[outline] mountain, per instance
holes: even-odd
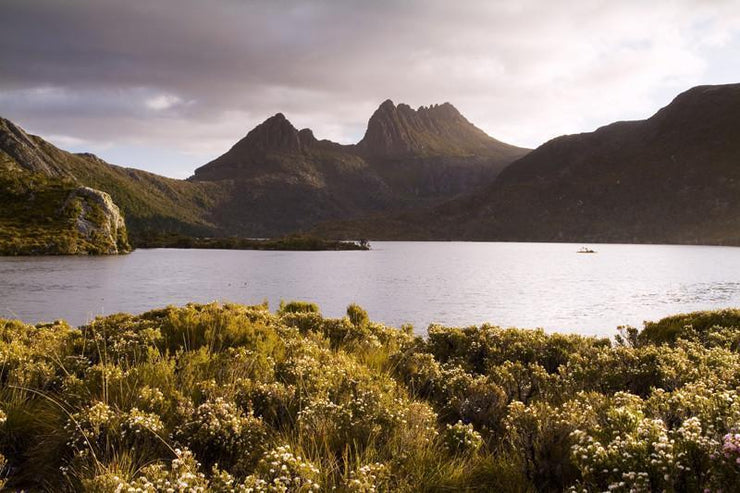
[[[386,100],[370,118],[365,136],[354,146],[316,139],[310,129],[297,130],[281,113],[258,125],[226,153],[198,170],[185,182],[108,164],[92,155],[73,155],[27,133],[7,120],[0,120],[0,152],[5,200],[2,206],[6,226],[18,210],[7,190],[20,189],[25,210],[35,209],[27,201],[51,192],[57,206],[42,208],[32,224],[66,224],[75,217],[49,213],[67,210],[58,201],[87,186],[109,194],[122,211],[133,236],[150,230],[213,235],[275,236],[308,229],[330,237],[414,239],[446,239],[532,241],[691,243],[740,245],[740,84],[693,87],[647,120],[614,123],[588,133],[558,137],[530,152],[495,140],[476,128],[448,103],[415,109]],[[26,187],[25,182],[39,184],[40,188]]]
[[[510,163],[530,151],[503,143],[489,136],[468,121],[449,103],[420,108],[416,111],[404,104],[395,105],[387,99],[369,119],[367,130],[362,140],[354,148],[398,195],[420,199],[443,200],[475,189],[491,181]],[[425,205],[421,200],[416,200],[414,206]]]
[[[133,240],[164,232],[191,235],[277,236],[311,229],[321,222],[350,219],[373,213],[384,213],[434,205],[491,181],[506,165],[529,151],[496,141],[471,124],[449,103],[414,109],[385,101],[371,117],[364,137],[357,145],[344,145],[316,139],[310,129],[297,130],[280,112],[257,126],[223,155],[196,170],[189,180],[175,180],[138,170],[112,165],[91,154],[73,154],[58,148],[7,120],[0,119],[0,151],[13,165],[13,174],[22,169],[24,173],[13,178],[35,176],[62,186],[67,192],[86,187],[107,193],[121,210]]]
[[[123,213],[127,226],[134,237],[147,230],[168,231],[195,234],[215,231],[215,226],[209,219],[209,211],[222,194],[228,192],[207,183],[200,184],[167,178],[143,171],[111,165],[91,154],[74,154],[61,150],[37,136],[30,135],[11,121],[0,118],[0,153],[8,164],[3,173],[15,175],[13,179],[16,183],[21,176],[28,180],[31,175],[56,183],[66,182],[65,186],[78,188],[83,186],[106,192]]]
[[[696,87],[679,95],[667,106],[646,120],[614,123],[592,132],[555,138],[510,165],[487,187],[424,212],[399,214],[327,226],[325,231],[359,234],[370,237],[398,237],[517,241],[537,241],[740,244],[740,84]]]
[[[310,129],[297,130],[280,112],[260,124],[222,156],[196,170],[190,181],[196,183],[212,182],[234,189],[229,198],[214,208],[213,217],[225,230],[251,236],[273,236],[310,228],[323,221],[347,219],[371,213],[401,210],[437,203],[490,181],[508,164],[529,151],[494,140],[471,124],[449,103],[414,110],[403,104],[397,106],[386,100],[371,117],[364,137],[357,145],[342,145],[325,140],[317,140]]]
[[[393,197],[387,186],[362,158],[348,151],[346,146],[315,139],[311,131],[307,129],[299,131],[280,113],[259,125],[223,155],[195,171],[191,183],[214,183],[233,190],[227,199],[213,210],[214,218],[223,229],[233,234],[249,236],[277,236],[306,228],[328,219],[351,217],[374,210],[383,210],[393,203]]]

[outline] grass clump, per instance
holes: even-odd
[[[666,318],[626,338],[611,340],[490,326],[459,328],[432,326],[426,339],[372,322],[361,307],[351,304],[344,319],[323,318],[313,303],[289,302],[272,314],[265,305],[193,304],[180,308],[170,307],[138,315],[112,314],[75,329],[62,322],[34,325],[0,319],[0,480],[10,489],[62,491],[318,491],[681,491],[730,490],[740,485],[740,361],[734,312],[705,312]],[[665,342],[656,338],[655,327],[685,327]]]

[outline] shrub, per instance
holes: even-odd
[[[220,398],[205,402],[196,408],[183,424],[176,428],[174,435],[177,440],[195,453],[208,468],[217,464],[230,470],[243,471],[249,470],[261,455],[267,436],[262,420],[250,415],[246,415],[233,403]]]
[[[362,327],[366,326],[369,321],[369,317],[367,313],[363,308],[358,305],[353,303],[347,307],[347,315],[351,323],[356,327]]]
[[[293,301],[286,303],[281,300],[279,307],[278,313],[282,315],[282,314],[293,313],[319,313],[319,308],[317,304],[311,302],[297,301]]]
[[[477,452],[484,443],[480,434],[476,432],[471,424],[464,425],[462,421],[458,421],[455,425],[447,425],[444,437],[444,441],[445,445],[449,451],[455,454],[471,454]]]
[[[740,329],[740,309],[728,309],[726,310],[695,312],[687,314],[676,315],[664,318],[656,322],[645,322],[643,330],[639,333],[638,340],[643,343],[651,343],[655,344],[672,343],[678,339],[688,337],[693,339],[704,340],[707,335],[715,329],[722,328]]]
[[[644,336],[633,331],[613,345],[602,339],[487,326],[460,328],[431,327],[428,339],[370,322],[359,307],[349,307],[347,317],[327,320],[312,308],[269,313],[266,306],[194,305],[171,307],[134,316],[122,314],[99,318],[77,330],[61,322],[35,326],[0,319],[0,478],[10,490],[263,491],[508,491],[731,491],[740,483],[740,355],[733,311],[684,315],[663,323],[665,327],[684,327],[661,344],[647,328]]]

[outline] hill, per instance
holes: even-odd
[[[107,193],[87,187],[80,187],[69,179],[52,177],[42,172],[35,172],[21,167],[4,152],[0,150],[0,255],[77,254],[110,254],[125,253],[130,250],[126,226],[118,208]]]
[[[13,163],[18,178],[33,175],[44,176],[53,181],[67,181],[70,185],[91,187],[108,193],[120,208],[125,216],[126,223],[134,237],[144,231],[151,230],[196,234],[212,232],[216,227],[208,220],[209,210],[225,191],[207,183],[200,184],[167,178],[143,171],[112,165],[91,154],[75,154],[64,151],[39,137],[27,134],[23,129],[8,120],[0,118],[0,151],[7,161]],[[17,174],[18,169],[28,173]]]
[[[359,234],[373,239],[398,237],[477,240],[668,243],[740,244],[740,84],[717,86],[700,86],[687,91],[647,120],[615,123],[592,132],[555,138],[510,165],[487,187],[424,212],[383,216],[324,227],[325,232]]]
[[[271,117],[251,131],[225,154],[196,170],[190,181],[220,183],[233,188],[230,198],[214,208],[214,219],[230,232],[258,236],[272,236],[310,228],[323,221],[345,219],[375,212],[397,211],[441,202],[490,181],[509,163],[528,151],[496,141],[471,124],[449,103],[415,109],[386,100],[371,117],[364,137],[357,145],[342,145],[326,140],[317,140],[310,129],[297,130],[281,113]]]

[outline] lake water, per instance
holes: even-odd
[[[330,252],[282,252],[207,250],[142,249],[125,256],[101,257],[0,257],[0,317],[15,318],[34,323],[62,318],[77,326],[99,315],[123,311],[137,313],[171,304],[182,305],[188,302],[229,301],[254,305],[267,299],[274,310],[281,299],[317,301],[326,316],[342,316],[348,304],[355,301],[368,310],[371,319],[395,326],[410,322],[420,334],[432,323],[463,326],[488,322],[500,325],[612,336],[619,325],[641,326],[642,322],[681,312],[740,306],[740,248],[727,247],[642,245],[595,245],[596,254],[576,254],[581,245],[528,243],[408,242],[374,242],[372,251]]]

